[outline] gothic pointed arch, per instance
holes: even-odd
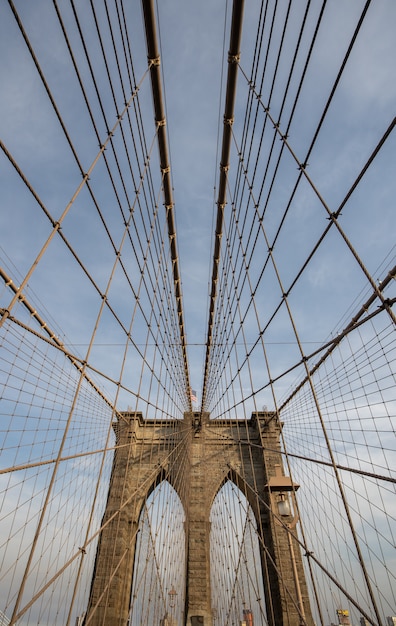
[[[180,497],[167,478],[165,472],[161,471],[149,490],[148,496],[143,503],[139,516],[137,536],[134,559],[130,601],[129,626],[135,626],[145,623],[158,623],[170,617],[181,624],[184,608],[186,581],[186,559],[185,512]],[[150,603],[146,599],[147,588],[150,588]]]

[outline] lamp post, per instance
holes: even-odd
[[[298,522],[299,518],[295,501],[295,493],[298,489],[299,485],[293,482],[289,476],[284,476],[280,465],[275,465],[275,476],[271,477],[266,487],[268,489],[270,497],[270,509],[275,515],[275,524],[286,527],[287,531],[288,544],[297,599],[297,603],[300,619],[300,626],[306,626],[306,621],[304,607],[301,591],[301,587],[297,567],[291,531],[295,529]],[[293,516],[291,521],[284,523],[278,517],[290,517]],[[289,497],[290,492],[294,507],[292,511]]]
[[[174,626],[173,611],[176,605],[177,591],[175,590],[173,585],[168,593],[169,599],[170,619],[170,626]]]

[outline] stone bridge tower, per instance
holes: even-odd
[[[210,580],[209,523],[210,510],[217,492],[227,480],[233,481],[245,495],[253,509],[260,535],[263,539],[260,549],[268,624],[272,626],[288,626],[313,625],[299,544],[292,537],[286,526],[290,526],[291,518],[283,517],[283,523],[269,512],[274,509],[277,492],[295,489],[288,477],[283,475],[280,451],[280,425],[274,412],[253,413],[249,422],[238,420],[210,420],[207,413],[186,413],[183,420],[154,421],[143,419],[142,413],[125,413],[115,427],[118,447],[114,459],[106,509],[103,519],[103,528],[99,541],[88,609],[85,622],[86,626],[126,626],[128,621],[137,529],[142,506],[151,492],[165,477],[176,490],[188,515],[186,520],[187,550],[186,626],[213,626]],[[168,443],[165,450],[163,444],[165,439]],[[169,437],[173,444],[170,452]]]

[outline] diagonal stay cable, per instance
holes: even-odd
[[[331,219],[311,251],[284,293],[278,305],[274,310],[273,314],[262,328],[259,336],[247,356],[247,359],[269,326],[272,320],[294,287],[331,228],[335,222],[338,228],[337,219]],[[337,217],[345,206],[351,195],[356,189],[393,130],[395,126],[396,120],[394,119],[388,127],[371,153],[369,157],[342,201],[336,210],[332,215]],[[381,310],[385,309],[393,320],[395,315],[391,309],[393,304],[392,300],[385,298],[382,293],[384,287],[395,274],[393,269],[386,278],[386,283],[377,286],[369,274],[369,279],[370,285],[373,289],[373,294],[370,298],[369,302],[365,304],[366,309],[379,297],[381,301]],[[271,257],[281,226],[278,230],[270,245],[267,241],[268,254],[257,282],[252,291],[252,295],[241,322],[242,325],[252,304],[259,284],[263,276],[265,268]],[[358,316],[345,331],[346,333],[353,328],[357,321],[366,311],[364,306],[360,311]],[[355,255],[356,260],[366,276],[368,275],[368,271],[363,265],[360,259]],[[259,222],[258,229],[261,229],[265,234],[263,220],[259,218]],[[320,352],[329,345],[334,345],[334,340],[323,346],[316,352]],[[257,211],[258,206],[254,197],[253,204]],[[241,325],[234,340],[235,341],[241,331]],[[250,196],[253,193],[249,182]],[[329,209],[325,203],[326,210],[331,213]],[[339,338],[341,339],[344,335],[342,332]],[[250,264],[250,258],[247,263]],[[247,176],[246,170],[244,175]]]
[[[89,179],[90,176],[107,146],[112,136],[121,122],[125,113],[130,106],[139,89],[140,84],[132,94],[127,104],[124,109],[119,115],[117,120],[93,161],[85,174],[84,173],[83,179],[77,187],[71,199],[56,222],[53,222],[53,229],[41,249],[31,267],[24,278],[12,300],[7,308],[9,313],[12,309],[33,273],[56,233],[60,231],[62,223],[70,210],[79,194]],[[0,140],[0,147],[9,159],[9,153],[3,142]],[[0,321],[0,327],[8,315],[7,312]],[[146,70],[141,81],[146,77],[148,70]]]
[[[153,97],[155,120],[158,130],[158,142],[160,157],[160,166],[163,178],[164,202],[166,213],[173,271],[174,290],[178,315],[180,336],[184,361],[186,393],[191,411],[192,409],[190,391],[189,373],[187,353],[187,343],[185,329],[180,272],[177,248],[171,175],[170,171],[166,125],[166,120],[163,99],[160,65],[160,57],[158,47],[154,6],[153,0],[142,0],[145,25],[146,41]]]
[[[39,258],[44,254],[45,250],[56,233],[59,235],[87,276],[102,300],[104,300],[106,306],[122,329],[125,334],[133,344],[138,353],[143,356],[138,346],[111,305],[110,301],[101,290],[76,253],[62,232],[60,225],[60,221],[55,221],[38,196],[3,143],[0,140],[0,146],[40,206],[52,224],[53,229],[42,249],[25,278],[18,287],[12,287],[14,295],[8,308],[2,309],[2,315],[0,321],[0,327],[11,314],[11,310],[17,301],[25,301],[24,289],[38,263]],[[120,251],[116,249],[116,258],[121,266],[123,266]],[[139,307],[141,307],[139,300],[134,293]],[[83,363],[84,368],[88,363]],[[129,218],[132,219],[132,211]],[[68,206],[70,209],[71,202]]]
[[[220,175],[217,205],[217,213],[213,261],[207,335],[203,385],[202,390],[202,410],[205,410],[208,370],[212,346],[213,319],[217,294],[217,288],[224,210],[226,203],[226,192],[231,144],[231,128],[233,124],[237,77],[240,54],[240,46],[242,31],[244,0],[234,0],[230,38],[230,44],[228,56],[228,70],[224,118],[224,123],[220,169]]]

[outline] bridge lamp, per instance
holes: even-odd
[[[168,593],[169,599],[169,604],[170,618],[169,622],[170,622],[169,626],[175,626],[176,622],[173,616],[174,609],[176,605],[177,593],[173,585]]]
[[[270,494],[270,506],[273,513],[277,512],[280,517],[290,517],[293,513],[291,507],[289,496],[289,492],[292,492],[292,498],[299,487],[298,484],[292,482],[291,477],[282,475],[282,470],[280,465],[275,465],[275,475],[270,478],[266,486],[266,487]],[[298,516],[296,514],[296,519],[292,522],[291,526],[295,526],[298,520]],[[277,495],[277,499],[275,501],[275,495]]]
[[[285,526],[287,530],[287,536],[293,575],[295,585],[298,607],[301,620],[300,624],[305,624],[305,613],[296,561],[291,533],[290,531],[296,527],[299,518],[295,500],[295,493],[300,486],[293,482],[289,476],[282,475],[282,469],[280,465],[275,465],[275,476],[271,477],[266,486],[270,496],[270,509],[273,513],[277,510],[280,517],[291,517],[293,514],[290,504],[289,493],[291,493],[294,509],[294,515],[291,521],[284,523],[280,520],[275,520],[276,524]],[[275,494],[277,494],[277,500],[275,503]]]
[[[284,492],[280,492],[279,494],[279,498],[277,502],[277,506],[279,515],[283,517],[289,517],[291,514],[290,502],[287,496]]]
[[[169,599],[169,606],[172,610],[175,607],[176,603],[177,591],[175,590],[173,584],[172,587],[168,593]]]

